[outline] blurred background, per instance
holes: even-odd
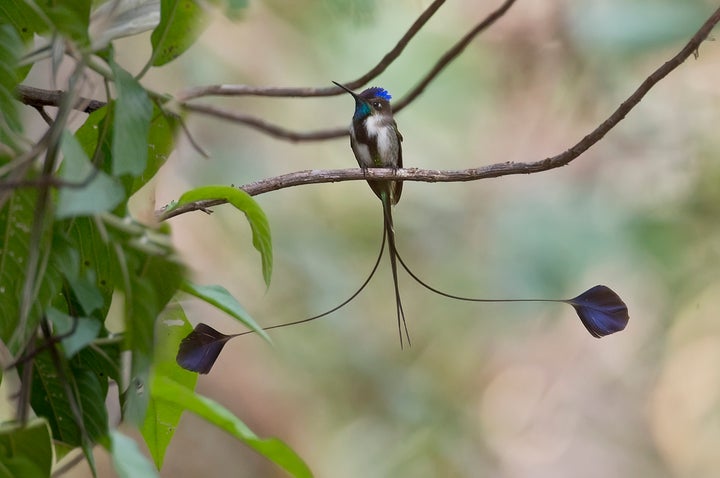
[[[228,407],[260,435],[281,437],[304,458],[318,477],[601,477],[612,476],[707,477],[720,475],[720,301],[720,87],[720,44],[706,41],[698,53],[658,85],[611,134],[567,167],[543,173],[464,183],[435,184],[408,182],[394,214],[399,251],[417,274],[441,290],[478,297],[570,298],[598,283],[612,287],[628,304],[631,319],[626,331],[597,341],[586,332],[571,307],[560,304],[468,304],[432,295],[402,273],[400,284],[413,346],[400,350],[390,272],[386,259],[368,288],[346,308],[316,322],[271,332],[274,348],[251,335],[229,343],[210,375],[201,377],[197,390]],[[461,169],[508,161],[534,161],[565,151],[604,120],[652,71],[676,53],[718,5],[710,0],[531,0],[519,2],[442,73],[416,101],[397,115],[407,168]],[[272,285],[266,291],[245,218],[230,207],[218,207],[211,216],[198,212],[171,219],[175,242],[198,283],[219,283],[232,292],[259,323],[269,325],[306,318],[338,305],[361,284],[375,259],[382,232],[381,205],[364,181],[288,188],[257,197],[272,226],[275,263]],[[323,86],[358,78],[389,51],[431,1],[253,0],[235,23],[218,12],[197,44],[177,61],[148,73],[143,84],[174,95],[191,86],[226,83],[266,86]],[[184,137],[154,184],[155,204],[139,201],[138,211],[163,206],[189,188],[209,184],[241,184],[299,170],[356,167],[348,139],[291,144],[227,122],[190,114],[187,126],[211,157],[204,160]],[[186,413],[168,450],[162,477],[282,477],[283,472],[208,423]],[[446,3],[391,67],[371,84],[385,87],[398,99],[410,90],[448,48],[501,3],[466,0]],[[245,98],[203,99],[301,131],[348,125],[355,105],[349,96],[309,99]],[[117,41],[118,62],[135,74],[150,56],[149,34]],[[205,321],[227,333],[242,331],[231,319],[190,299],[183,302],[191,322]],[[66,476],[87,476],[84,464]]]

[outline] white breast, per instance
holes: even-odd
[[[386,120],[378,115],[373,115],[366,120],[366,126],[369,137],[377,137],[377,144],[378,152],[381,158],[390,158],[392,145],[394,131],[390,126],[389,128]],[[393,165],[391,164],[385,164],[386,167]]]

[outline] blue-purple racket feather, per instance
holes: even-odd
[[[574,307],[583,324],[592,336],[599,338],[623,330],[626,326],[629,320],[628,310],[626,305],[618,295],[608,287],[601,285],[597,285],[578,296],[565,302]]]
[[[178,365],[187,370],[203,374],[208,374],[223,348],[227,342],[232,336],[223,334],[203,323],[199,323],[191,333],[181,341],[176,359]]]

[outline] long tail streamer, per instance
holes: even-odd
[[[382,257],[387,239],[391,262],[401,347],[403,347],[403,332],[408,345],[411,345],[410,339],[400,296],[397,272],[397,262],[420,285],[433,293],[456,300],[490,303],[507,302],[553,302],[571,305],[590,334],[598,338],[623,330],[629,321],[628,308],[619,296],[607,286],[597,285],[571,299],[494,299],[465,297],[448,293],[429,285],[410,269],[398,252],[396,247],[389,201],[383,201],[384,221],[383,236],[378,256],[372,269],[363,283],[349,298],[326,312],[301,320],[269,326],[262,329],[269,330],[306,323],[326,316],[345,306],[362,292],[376,272]],[[233,338],[253,333],[249,331],[229,335],[221,333],[204,323],[199,323],[189,335],[182,340],[177,356],[177,363],[185,369],[204,374],[209,372],[227,342]]]

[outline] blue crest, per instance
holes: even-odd
[[[387,101],[390,101],[392,97],[388,91],[383,88],[379,87],[372,87],[363,91],[359,96],[365,99],[370,99],[376,97],[383,99]]]

